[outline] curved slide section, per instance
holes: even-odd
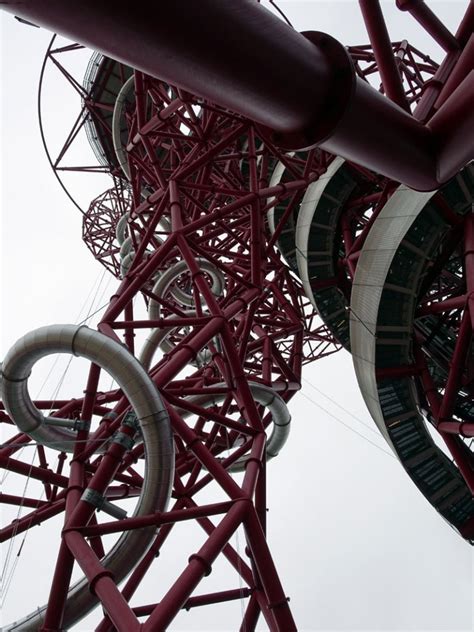
[[[266,407],[272,415],[272,420],[273,426],[271,434],[267,439],[265,449],[267,462],[278,455],[281,450],[284,446],[289,436],[291,425],[291,416],[287,406],[283,399],[270,387],[256,382],[248,382],[253,397],[257,403]],[[226,398],[226,394],[218,394],[211,397],[198,396],[189,398],[187,401],[205,408],[217,405],[223,402]],[[248,458],[249,457],[244,455],[236,460],[231,466],[226,469],[231,472],[244,472]],[[191,414],[184,409],[180,409],[180,414],[185,418]],[[215,389],[226,385],[223,382],[214,385]]]
[[[446,259],[444,240],[450,226],[439,209],[447,206],[460,217],[471,211],[474,194],[474,169],[468,167],[438,192],[420,193],[401,186],[385,205],[372,227],[361,254],[354,279],[351,302],[351,348],[359,386],[374,421],[412,479],[431,504],[456,528],[460,529],[474,514],[471,494],[458,469],[434,442],[426,426],[421,410],[423,406],[423,389],[419,388],[416,370],[410,369],[416,365],[413,350],[415,332],[420,337],[433,377],[442,370],[442,359],[435,346],[448,350],[452,342],[452,333],[440,318],[435,328],[429,318],[415,318],[415,312],[438,259]]]
[[[36,409],[28,394],[27,381],[33,366],[41,358],[53,353],[65,353],[83,357],[100,366],[115,379],[126,396],[139,422],[146,453],[144,480],[138,502],[133,515],[138,516],[165,510],[170,496],[174,473],[174,446],[168,413],[154,384],[138,361],[119,343],[85,326],[69,325],[54,325],[37,329],[25,335],[8,351],[2,366],[2,398],[6,409],[19,428],[40,443],[58,449],[71,449],[73,440],[72,432],[48,426],[40,411]],[[102,561],[103,565],[112,572],[117,582],[122,581],[135,566],[151,545],[156,529],[152,527],[124,532]],[[64,627],[69,628],[96,606],[98,599],[90,592],[87,580],[83,578],[70,588],[64,618]],[[5,631],[32,632],[41,628],[47,606],[43,606],[19,621],[4,627]]]
[[[329,166],[326,172],[316,181],[308,186],[300,207],[296,228],[296,252],[298,272],[306,293],[318,311],[322,319],[337,339],[344,347],[349,348],[349,325],[347,300],[338,285],[335,246],[337,239],[338,223],[344,204],[358,185],[356,178],[344,159],[337,157]]]

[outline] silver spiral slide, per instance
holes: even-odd
[[[117,382],[128,400],[139,422],[145,449],[145,471],[142,489],[133,515],[138,516],[165,510],[170,496],[174,472],[174,447],[169,416],[158,391],[142,366],[123,345],[85,326],[69,325],[52,325],[32,331],[19,340],[8,352],[2,366],[2,399],[9,414],[18,427],[39,443],[62,450],[71,447],[74,433],[60,428],[48,427],[43,416],[30,399],[27,387],[27,381],[34,364],[41,358],[54,353],[66,353],[86,358],[106,370]],[[155,526],[124,532],[100,563],[112,572],[117,583],[121,582],[131,571],[148,549],[155,535]],[[97,600],[90,590],[85,576],[69,589],[63,625],[67,630],[96,606]],[[44,605],[20,620],[4,627],[3,631],[30,632],[40,630],[46,609]]]

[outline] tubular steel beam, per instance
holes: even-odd
[[[444,103],[435,115],[430,119],[428,126],[433,132],[436,143],[436,152],[439,158],[438,169],[438,178],[444,182],[455,176],[459,169],[459,158],[466,165],[473,157],[472,141],[474,134],[474,110],[473,106],[474,94],[474,70],[472,70]]]
[[[446,52],[459,48],[459,44],[456,38],[433,12],[424,2],[424,0],[396,0],[397,7],[401,10],[410,12],[412,15],[426,30]]]
[[[355,76],[351,61],[343,46],[329,36],[314,32],[300,35],[253,0],[226,3],[204,0],[198,3],[179,0],[163,3],[143,3],[133,12],[127,0],[118,0],[112,5],[105,0],[79,0],[68,4],[61,0],[17,0],[1,6],[6,10],[34,23],[55,31],[155,77],[163,79],[252,119],[273,131],[273,139],[284,148],[295,149],[317,145],[416,189],[431,190],[439,187],[436,141],[432,132]],[[465,157],[463,152],[456,164],[462,168]]]
[[[436,102],[435,107],[438,108],[444,103],[474,68],[474,34],[472,34],[459,58],[453,71],[444,85]]]
[[[393,101],[405,110],[410,111],[408,101],[404,91],[403,85],[400,73],[396,64],[389,35],[380,4],[377,0],[359,0],[359,4],[382,80],[382,84],[386,95]]]

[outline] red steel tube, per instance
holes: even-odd
[[[471,466],[470,459],[470,453],[467,448],[459,438],[449,434],[442,434],[443,438],[470,491],[473,496],[474,494],[474,473]]]
[[[45,614],[44,623],[44,631],[54,630],[62,627],[65,607],[74,564],[74,558],[63,539],[60,545],[50,590],[48,602]],[[83,463],[74,458],[72,459],[68,488],[66,491],[65,523],[73,512],[82,492],[84,484],[84,467]],[[88,383],[97,375],[96,370],[92,370],[95,365],[91,365]],[[79,444],[75,443],[74,456],[80,451]],[[83,400],[90,399],[88,392]],[[78,434],[85,434],[83,431]]]
[[[274,105],[267,113],[263,122],[270,127],[284,131],[299,129],[315,118],[315,110],[327,109],[333,98],[335,72],[325,54],[253,0],[229,2],[175,0],[162,3],[146,2],[132,8],[127,0],[77,0],[66,3],[62,0],[12,0],[2,8],[34,23],[64,35],[151,75],[178,85],[193,93],[238,110],[247,117],[258,120],[270,102]],[[312,98],[301,98],[308,91]]]
[[[88,579],[90,585],[90,589],[100,600],[103,606],[119,632],[138,632],[141,627],[136,617],[121,594],[115,583],[111,577],[111,573],[102,566],[96,556],[79,533],[72,531],[64,533],[64,540]]]
[[[426,126],[422,125],[399,107],[392,103],[362,80],[358,79],[355,84],[355,92],[331,137],[319,144],[323,149],[359,164],[418,190],[431,190],[439,186],[436,176],[436,158],[432,133]]]
[[[411,14],[436,41],[446,52],[459,48],[459,43],[455,37],[424,2],[423,0],[396,0],[397,7],[401,10],[410,12]]]
[[[210,572],[213,563],[228,541],[243,520],[247,512],[249,502],[236,502],[216,528],[214,532],[196,554],[191,556],[187,567],[152,613],[143,627],[143,632],[152,632],[159,629],[164,631],[171,622],[174,617],[184,604],[201,579]]]
[[[360,7],[381,77],[383,87],[386,95],[389,98],[409,113],[410,109],[404,90],[400,73],[396,64],[389,35],[380,5],[379,0],[359,0]]]
[[[239,628],[239,632],[245,632],[248,630],[255,630],[257,625],[260,613],[260,609],[255,592],[251,596],[245,612],[241,627]]]
[[[466,422],[467,423],[447,421],[449,422],[440,422],[437,427],[437,428],[440,433],[447,434],[459,435],[470,438],[474,437],[474,424]]]
[[[471,71],[474,70],[474,34],[472,34],[449,77],[441,91],[435,104],[435,108],[439,109],[443,103],[447,100],[454,91]]]
[[[251,569],[242,558],[228,542],[222,550],[222,554],[242,578],[249,586],[253,587],[254,583]],[[198,523],[209,537],[213,534],[217,527],[211,522],[209,518],[203,518],[198,520]],[[193,502],[189,500],[187,502],[187,506],[193,506]]]
[[[313,32],[300,35],[253,0],[229,2],[175,0],[164,3],[142,3],[132,12],[127,0],[117,0],[111,5],[107,0],[76,0],[72,4],[59,0],[14,0],[1,7],[29,21],[58,32],[124,63],[240,113],[272,130],[274,141],[289,149],[320,145],[325,149],[419,190],[431,190],[439,187],[431,131],[355,76],[351,61],[343,46],[328,35]]]
[[[455,309],[459,309],[464,307],[467,300],[467,296],[463,294],[463,295],[456,297],[446,299],[442,301],[430,304],[417,310],[417,316],[422,316],[426,315],[446,312]]]
[[[469,352],[469,345],[472,334],[469,311],[465,309],[461,322],[452,359],[451,360],[449,373],[444,392],[441,402],[437,419],[438,423],[442,421],[450,421],[452,417],[455,402],[461,383],[461,377],[465,362]]]
[[[227,512],[233,505],[232,500],[227,502],[217,503],[206,505],[184,510],[173,510],[165,513],[159,512],[149,515],[132,518],[127,518],[106,523],[91,525],[77,529],[85,537],[101,536],[113,533],[121,532],[126,530],[145,527],[154,525],[159,526],[166,524],[174,524],[177,522],[189,520],[204,516],[212,516]]]
[[[241,599],[249,597],[252,591],[247,588],[240,588],[238,589],[234,589],[212,593],[204,594],[189,598],[181,608],[185,610],[189,610],[196,607],[224,602],[228,601]],[[137,617],[146,616],[150,614],[155,609],[158,604],[149,604],[144,606],[140,606],[132,608],[133,611]]]
[[[466,11],[456,33],[456,38],[461,46],[465,46],[474,30],[474,0],[469,0],[469,3],[466,9]]]
[[[63,512],[65,507],[65,499],[63,498],[52,503],[35,510],[13,522],[9,525],[0,530],[0,544],[6,541],[10,538],[18,535],[28,530],[32,527],[44,522],[50,518],[55,516]]]
[[[67,487],[68,483],[67,477],[57,474],[51,470],[36,466],[32,466],[22,461],[17,460],[7,456],[0,456],[0,467],[7,470],[35,479],[44,483],[48,483],[62,487]]]
[[[0,503],[7,504],[15,505],[19,505],[23,507],[28,507],[36,509],[50,505],[47,501],[40,500],[35,498],[30,498],[7,494],[0,492]]]
[[[447,81],[451,79],[451,74],[454,68],[457,74],[457,61],[460,55],[460,50],[451,50],[446,56],[432,79],[427,82],[421,98],[414,112],[414,116],[419,120],[425,122],[433,114],[432,109],[440,93]],[[474,31],[474,0],[470,0],[469,4],[458,28],[455,36],[461,47],[466,47],[471,36]]]
[[[267,598],[269,602],[269,607],[275,619],[276,629],[279,632],[296,632],[297,629],[288,604],[288,599],[285,595],[276,570],[274,563],[270,554],[264,532],[253,506],[246,516],[245,527],[247,541],[252,553],[252,556]]]
[[[461,83],[434,116],[429,120],[428,127],[432,130],[436,145],[436,152],[438,156],[437,175],[440,181],[446,182],[457,173],[461,165],[466,164],[473,158],[474,118],[474,70],[472,70]]]
[[[170,415],[173,428],[183,439],[198,458],[212,474],[215,479],[232,500],[237,500],[242,498],[242,490],[223,467],[211,454],[204,444],[198,441],[195,433],[181,418],[172,408],[169,408]]]

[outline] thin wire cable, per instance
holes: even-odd
[[[282,9],[280,9],[274,0],[269,0],[270,5],[274,7],[276,11],[280,14],[284,21],[294,30],[294,27]]]
[[[102,273],[99,272],[94,282],[75,319],[76,324],[79,319],[84,311],[95,288],[94,296],[88,310],[88,314],[90,313],[93,307],[95,301],[105,273],[105,268]],[[44,387],[49,379],[57,364],[61,355],[57,354],[55,359],[39,390],[36,395],[36,399],[39,399]]]
[[[0,603],[0,607],[4,606],[9,590],[13,579],[16,568],[18,564],[21,553],[22,553],[25,542],[30,529],[30,527],[28,527],[25,532],[20,545],[7,581],[7,584],[3,593],[2,594],[2,598]],[[45,492],[44,487],[38,499],[37,509],[43,497]]]
[[[243,594],[243,583],[241,571],[241,558],[240,545],[239,528],[237,528],[235,536],[236,536],[236,546],[238,558],[238,567],[239,585],[240,595],[241,617],[244,624],[243,632],[247,632],[247,628],[245,622],[245,606]]]
[[[105,268],[102,272],[99,272],[92,286],[76,317],[76,324],[81,325],[87,322],[91,318],[107,306],[108,302],[102,305],[102,306],[92,313],[91,312],[95,303],[100,301],[97,300],[98,293],[106,272]],[[58,353],[49,371],[36,395],[36,399],[38,400],[47,382],[55,368],[59,360],[60,357]],[[95,287],[94,296],[87,312],[87,316],[81,321],[77,322],[84,310],[90,298]],[[0,481],[2,487],[11,472],[10,470],[6,469],[5,472]],[[32,445],[36,445],[33,443],[25,443],[17,456],[18,459],[21,455],[25,446]],[[99,299],[102,300],[103,295],[110,283],[111,279],[110,277],[109,280]],[[0,448],[7,447],[7,444],[1,444]],[[70,359],[67,367],[66,368],[66,372],[69,367],[71,361]],[[65,376],[63,372],[62,381]]]
[[[0,589],[0,601],[3,606],[9,589],[12,582],[15,570],[19,560],[19,556],[29,530],[29,527],[25,533],[23,540],[16,558],[10,570],[8,571],[16,537],[15,529],[10,539],[6,558],[2,570],[2,586]],[[97,283],[97,277],[75,320],[77,321],[83,311],[90,297],[94,287],[96,288],[86,316],[82,322],[85,322],[103,308],[103,307],[91,313],[95,304],[101,301],[110,283],[110,277],[98,301],[99,292],[103,282],[106,270],[100,275],[100,279]],[[20,455],[24,448],[31,445],[35,445],[35,449],[19,507],[17,514],[17,520],[19,519],[23,506],[24,497],[25,498],[33,464],[37,453],[37,442],[29,442],[22,445]],[[57,399],[71,364],[72,360],[71,356],[52,394],[51,398],[53,402]],[[57,363],[59,354],[55,360],[40,388],[38,398]],[[2,479],[2,483],[4,483],[10,471],[8,469]],[[104,439],[96,441],[103,443]],[[40,499],[45,491],[43,490]],[[54,407],[50,408],[50,413]]]
[[[110,301],[108,301],[105,303],[91,314],[89,316],[78,323],[77,324],[77,325],[81,325],[84,324],[94,316],[107,307],[110,303]]]
[[[240,543],[239,532],[239,528],[237,528],[235,534],[236,548],[238,559],[237,563],[238,567],[237,569],[239,581],[240,599],[241,615],[242,621],[244,624],[245,614],[245,606],[243,594],[242,566],[241,559]],[[230,448],[229,435],[226,431],[226,445],[227,451],[226,457],[228,458],[230,455]],[[229,475],[234,479],[232,471],[228,471]],[[243,632],[247,632],[246,629],[246,625],[244,625]]]
[[[325,393],[312,384],[312,383],[303,377],[303,381],[310,387],[318,393],[330,401],[340,409],[357,421],[363,425],[369,430],[373,433],[380,437],[380,432],[376,430],[370,425],[352,413],[352,412],[345,408],[330,396]]]
[[[103,289],[100,297],[98,297],[99,291],[98,287],[94,300],[93,304],[91,306],[85,319],[86,321],[92,317],[91,313],[95,305],[101,303],[103,299],[104,295],[108,288],[113,277],[109,276],[108,280]],[[108,270],[104,269],[101,279],[100,285],[101,285]]]
[[[93,285],[77,316],[75,320],[77,322],[81,316],[84,309],[91,295],[96,284],[98,285],[96,289],[87,313],[89,314],[92,310],[97,299],[98,293],[101,286],[106,273],[106,269],[104,268],[101,274],[98,274],[96,280]]]
[[[8,476],[11,472],[10,470],[6,469],[4,474],[1,480],[0,479],[0,484],[3,488],[3,485]],[[22,446],[17,456],[18,460],[22,453],[23,453],[24,449],[28,444],[22,444]],[[9,447],[12,445],[7,443],[8,444],[0,444],[0,449],[2,449],[5,447]]]
[[[55,403],[59,397],[60,391],[70,367],[72,362],[73,356],[70,356],[67,363],[57,384],[52,394],[50,399],[52,403],[49,413],[51,415],[55,407]]]
[[[104,438],[99,438],[95,439],[91,438],[82,440],[74,440],[75,443],[80,444],[85,443],[83,444],[94,443],[105,443],[109,440],[109,436]],[[30,441],[20,444],[15,444],[15,446],[22,446],[22,448],[31,447],[36,447],[43,444],[34,441]],[[58,445],[63,445],[63,441],[49,441],[46,447]],[[0,444],[0,449],[11,447],[11,444],[6,443],[4,444]]]
[[[366,437],[361,433],[356,430],[325,408],[316,402],[310,397],[301,391],[301,395],[304,397],[314,405],[323,411],[335,420],[342,424],[346,428],[360,437],[385,454],[392,458],[396,459],[395,455],[389,452],[381,447],[377,444]]]
[[[369,327],[358,315],[351,306],[346,307],[354,316],[362,325],[372,336],[377,337],[376,332],[372,331]]]
[[[0,596],[3,605],[5,590],[5,582],[4,578],[8,570],[16,536],[17,534],[18,522],[21,516],[23,505],[30,479],[34,461],[37,453],[37,445],[33,454],[28,473],[25,483],[21,500],[15,521],[16,523],[14,528],[12,537],[10,538],[6,557],[2,566],[2,571],[1,575],[2,581],[2,585],[0,589]],[[11,571],[7,579],[8,586],[11,582]]]
[[[54,404],[58,398],[60,391],[70,367],[74,356],[70,356],[68,360],[67,364],[50,398],[53,403],[53,405],[50,409],[50,415],[54,408]],[[86,320],[90,318],[90,314],[93,308],[96,303],[101,301],[104,293],[108,285],[108,283],[102,293],[101,297],[98,301],[98,295],[103,282],[106,271],[105,268],[100,276],[100,279],[87,312]],[[79,316],[75,320],[77,321],[84,308],[84,303],[79,312]],[[59,357],[59,355],[56,356],[56,362]]]

